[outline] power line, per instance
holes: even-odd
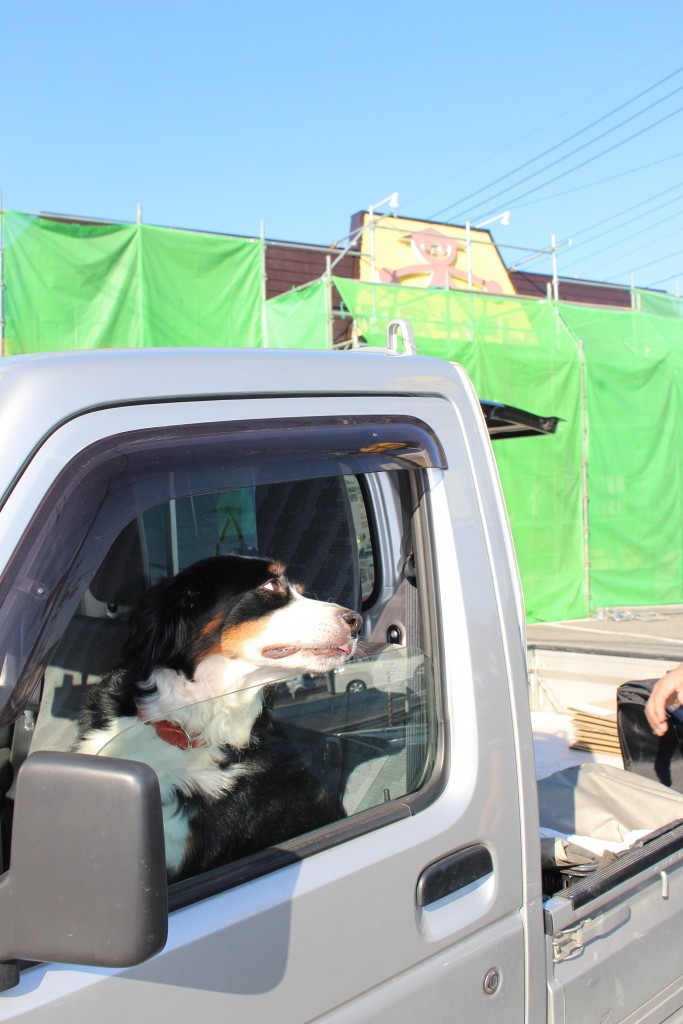
[[[683,107],[680,107],[628,137],[618,142],[552,178],[548,181],[537,186],[518,196],[506,201],[508,205],[512,206],[522,199],[587,165],[658,126],[683,111]],[[484,219],[495,211],[479,214]]]
[[[596,257],[609,250],[622,245],[633,238],[639,237],[642,238],[656,228],[664,224],[671,222],[672,216],[667,216],[659,221],[647,226],[644,230],[637,231],[631,234],[597,250],[582,255],[581,260],[584,263],[592,260]],[[600,269],[600,266],[593,268],[592,273]],[[678,229],[670,234],[680,233],[680,227]],[[570,262],[569,266],[576,263],[575,259],[574,261]],[[654,244],[650,239],[646,244]],[[627,252],[622,255],[631,255]]]
[[[546,150],[496,179],[455,201],[431,215],[429,219],[434,219],[456,206],[464,203],[509,178],[583,134],[641,98],[683,71],[683,67],[679,67],[671,73],[578,131],[567,137]],[[595,139],[588,142],[530,175],[524,178],[486,200],[488,202],[546,170],[603,137],[602,134]],[[603,134],[607,134],[650,109],[668,98],[672,93],[656,101],[653,104]],[[677,89],[672,92],[681,91]]]
[[[634,210],[665,195],[682,187],[680,182],[674,185],[640,201],[592,224],[587,227],[573,233],[573,238],[591,231],[591,230]],[[655,212],[653,210],[648,212]]]
[[[661,220],[649,225],[644,229],[619,239],[600,249],[580,255],[578,259],[584,262],[616,246],[621,245],[632,238],[650,231],[656,227],[671,220],[671,216],[667,216]],[[669,199],[660,205],[631,218],[622,227],[629,225],[642,218],[651,216],[657,210],[668,207],[683,200],[683,195],[673,199]],[[589,243],[612,233],[614,229],[610,228],[583,242],[579,242],[578,245]],[[569,266],[577,263],[575,259],[569,261]],[[572,240],[574,244],[576,235],[572,235]]]
[[[520,209],[543,202],[558,198],[561,198],[567,195],[613,181],[637,172],[654,167],[671,160],[679,158],[683,156],[683,152],[679,152],[669,156],[632,168],[628,170],[599,179],[594,180],[590,182],[546,196],[537,198],[526,203],[517,204],[515,209]]]
[[[649,241],[646,245],[653,245],[658,244],[670,237],[681,234],[680,226],[671,231],[654,239]],[[625,258],[638,252],[642,252],[643,247],[642,245],[634,249],[618,254]],[[613,266],[613,260],[593,268],[592,273],[598,272],[605,267]],[[664,223],[667,221],[663,221],[659,223]]]
[[[660,257],[647,263],[641,265],[637,267],[630,268],[629,270],[613,275],[616,277],[620,277],[635,273],[636,272],[663,261],[669,259],[679,256],[683,254],[683,250],[679,250],[677,251]]]
[[[672,280],[680,279],[683,275],[683,272],[679,272],[671,275],[665,278],[650,283],[641,287],[648,289],[667,283]],[[679,296],[676,297],[680,298]]]
[[[683,40],[678,41],[655,55],[584,99],[558,114],[554,114],[552,118],[540,125],[536,126],[524,136],[515,138],[513,142],[490,154],[476,163],[417,195],[411,197],[402,203],[403,207],[408,206],[450,183],[477,169],[477,168],[537,134],[548,126],[557,124],[558,118],[564,118],[602,95],[654,62],[659,60],[675,49],[679,48]],[[543,153],[538,159],[542,158]]]
[[[592,232],[596,228],[600,227],[628,214],[637,209],[651,203],[660,198],[683,188],[683,183],[679,182],[650,196],[612,214],[577,231],[572,233],[572,244],[574,245],[575,239],[584,234]],[[659,204],[630,219],[629,224],[643,216],[651,216],[654,212],[680,200],[683,196],[670,198]],[[578,246],[586,242],[593,242],[609,234],[614,228],[609,228],[578,244]],[[626,225],[617,225],[617,229]],[[580,256],[582,261],[586,256]],[[566,266],[564,260],[562,266]]]

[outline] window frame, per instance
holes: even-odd
[[[334,475],[358,476],[372,534],[376,574],[371,604],[375,601],[382,572],[380,542],[365,476],[398,470],[411,492],[412,514],[422,518],[429,495],[421,477],[425,471],[446,469],[445,455],[431,428],[421,420],[403,415],[380,415],[222,421],[147,427],[105,436],[85,446],[65,464],[47,490],[0,579],[0,643],[27,604],[33,609],[31,645],[16,685],[3,708],[6,724],[16,720],[31,700],[34,691],[85,590],[120,530],[137,516],[165,500],[211,491],[208,479],[201,490],[180,483],[162,495],[149,480],[147,497],[132,508],[127,498],[148,453],[158,474],[168,473],[175,453],[181,452],[190,464],[202,447],[217,451],[225,445],[225,463],[241,468],[228,485],[222,480],[222,489],[295,478],[295,467],[299,465],[303,478]],[[197,876],[169,885],[169,910],[175,910],[211,896],[412,815],[418,809],[432,802],[443,789],[446,734],[443,725],[443,686],[434,663],[436,744],[431,773],[424,786],[415,792],[338,820],[326,828]],[[39,552],[64,530],[71,507],[89,510],[71,546],[57,544],[42,573]],[[264,455],[271,471],[266,480],[253,463],[255,454]],[[103,517],[102,483],[116,513]],[[422,588],[421,609],[435,599]]]

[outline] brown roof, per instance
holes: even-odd
[[[592,305],[620,307],[631,307],[631,296],[629,288],[595,282],[570,279],[559,279],[558,298],[562,301]],[[547,297],[549,286],[552,290],[552,275],[510,270],[509,277],[518,295],[541,299]]]
[[[328,254],[333,262],[344,249],[271,240],[266,240],[266,297],[270,298],[315,280],[325,274]],[[632,304],[629,288],[602,283],[571,279],[561,279],[559,283],[559,300],[582,304],[628,308]],[[509,270],[510,279],[518,295],[542,300],[547,297],[549,284],[552,288],[551,275]],[[334,275],[357,279],[359,266],[358,249],[353,249],[340,259],[334,268]],[[41,217],[72,223],[104,224],[113,222],[42,212]],[[351,221],[351,233],[362,227],[364,212],[353,214]],[[339,307],[339,297],[335,290],[333,298],[334,306]]]
[[[266,242],[266,272],[267,278],[266,295],[270,298],[310,282],[320,277],[326,272],[327,256],[330,255],[332,262],[341,254],[338,250],[331,250],[325,247],[299,246],[293,243]],[[353,278],[357,276],[358,259],[346,254],[334,268],[333,272],[336,276]]]

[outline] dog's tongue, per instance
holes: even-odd
[[[276,660],[284,658],[296,652],[297,648],[293,646],[274,646],[263,649],[262,653],[264,657]]]

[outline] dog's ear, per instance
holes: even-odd
[[[155,667],[168,667],[181,671],[191,677],[193,669],[187,659],[191,637],[196,626],[196,605],[199,594],[176,580],[165,580],[151,588],[138,605],[131,616],[128,635],[122,653],[143,681],[147,678]]]

